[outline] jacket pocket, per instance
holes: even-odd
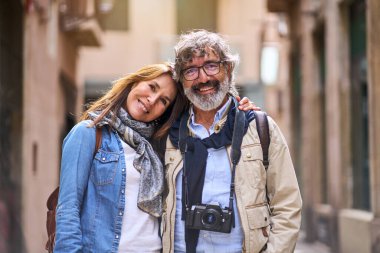
[[[171,177],[174,173],[174,171],[178,165],[182,160],[182,157],[180,151],[175,149],[166,149],[165,154],[165,175],[166,183],[169,185],[174,183],[175,185],[175,179],[173,178],[169,178],[170,175]]]
[[[248,146],[243,146],[241,152],[242,150],[242,159],[241,159],[244,164],[245,169],[251,186],[254,188],[263,189],[265,188],[266,180],[266,173],[265,168],[263,164],[263,159],[261,146],[259,145],[250,145]]]
[[[91,178],[93,182],[97,185],[104,185],[109,184],[113,182],[115,177],[119,159],[120,155],[117,153],[112,153],[106,152],[102,150],[99,150],[95,156],[94,159],[93,164],[93,168],[91,174]]]
[[[167,168],[173,165],[174,164],[178,164],[179,160],[182,159],[181,153],[177,150],[173,149],[166,149],[165,154],[165,167]]]
[[[254,206],[247,207],[246,210],[249,228],[249,244],[250,252],[260,252],[264,248],[268,241],[270,234],[270,214],[266,203],[262,203]]]

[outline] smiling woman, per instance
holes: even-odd
[[[187,101],[179,84],[172,79],[172,69],[169,63],[149,65],[116,81],[111,89],[102,97],[93,103],[82,116],[82,121],[75,126],[66,137],[63,145],[59,197],[56,218],[56,241],[54,252],[158,252],[162,249],[158,229],[158,220],[162,212],[162,195],[164,187],[164,174],[162,164],[148,139],[164,139],[169,128],[185,107]],[[102,132],[99,149],[94,151],[96,127]]]
[[[170,63],[157,64],[148,65],[116,81],[111,89],[102,97],[93,103],[86,112],[82,115],[81,119],[86,120],[91,119],[90,113],[95,111],[100,112],[99,117],[94,119],[94,125],[98,124],[104,116],[110,113],[116,115],[119,110],[123,109],[135,120],[147,123],[152,122],[156,123],[156,131],[153,137],[158,138],[164,137],[169,128],[187,104],[187,100],[183,93],[183,89],[180,83],[173,81],[173,71]]]
[[[136,120],[144,122],[148,122],[152,121],[162,115],[174,100],[176,96],[177,92],[176,85],[172,77],[168,74],[164,74],[148,81],[144,81],[140,82],[133,87],[127,99],[126,108],[129,114]]]

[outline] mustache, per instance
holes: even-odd
[[[190,88],[194,91],[197,91],[204,87],[215,87],[220,86],[220,82],[217,80],[211,80],[205,83],[199,83],[195,85],[194,85]]]

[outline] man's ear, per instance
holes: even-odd
[[[229,79],[230,82],[232,79],[232,70],[233,68],[232,63],[228,62],[225,66],[226,66],[227,75]]]

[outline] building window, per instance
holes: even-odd
[[[129,24],[128,20],[129,16],[129,0],[122,0],[106,1],[98,0],[98,11],[100,12],[100,16],[99,21],[101,26],[104,30],[125,31],[129,30]]]
[[[350,57],[351,89],[351,122],[352,128],[351,136],[353,179],[353,208],[366,210],[370,210],[370,193],[369,170],[369,144],[368,137],[369,133],[368,120],[368,106],[367,83],[367,69],[366,46],[366,12],[365,1],[357,0],[352,3],[349,8],[350,32]]]
[[[188,31],[192,29],[204,29],[215,32],[217,29],[217,0],[206,0],[208,1],[200,0],[193,0],[189,1],[185,0],[177,0],[177,33],[180,34],[184,32]]]
[[[260,78],[263,84],[268,85],[272,85],[277,84],[278,74],[279,69],[280,53],[278,47],[273,45],[264,45],[261,52],[260,71]]]
[[[328,204],[328,190],[327,155],[327,144],[326,137],[327,139],[326,103],[326,58],[325,35],[325,25],[320,25],[316,30],[314,34],[314,38],[315,52],[317,61],[318,75],[318,89],[319,93],[318,95],[319,113],[318,118],[319,116],[320,131],[319,133],[321,142],[320,143],[320,187],[320,199],[321,203]]]
[[[301,156],[302,142],[302,109],[301,111],[302,99],[301,95],[302,93],[301,64],[301,53],[299,49],[300,41],[297,39],[295,43],[293,51],[291,57],[291,78],[292,76],[291,85],[291,111],[292,123],[291,128],[293,131],[292,137],[292,141],[294,150],[294,166],[298,176],[302,174],[301,168],[302,168]],[[302,184],[302,181],[299,183]]]

